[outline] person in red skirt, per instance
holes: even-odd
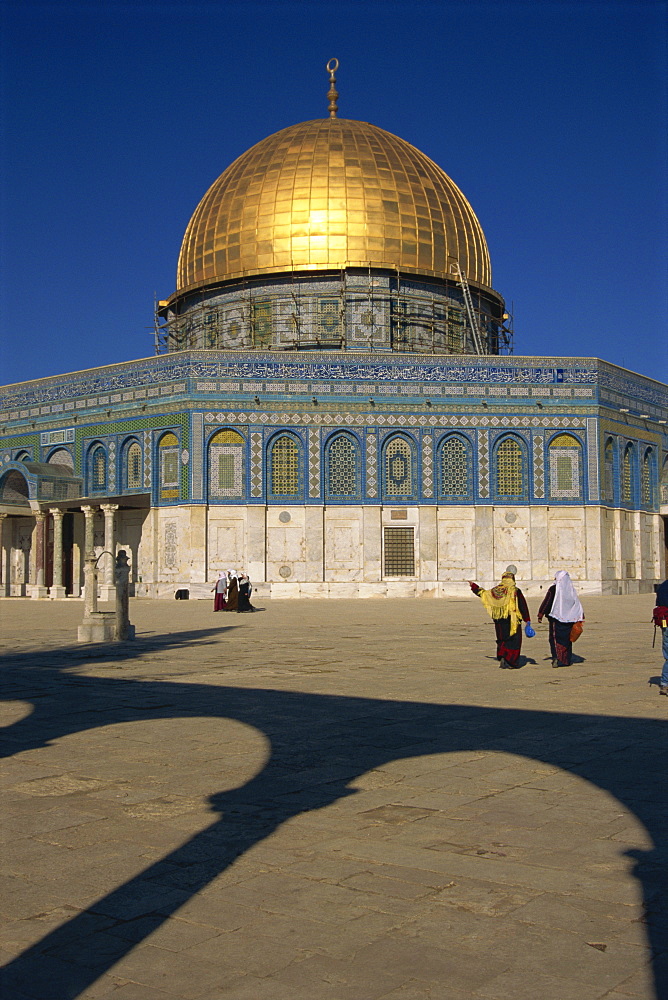
[[[225,573],[221,571],[212,591],[214,594],[214,612],[226,610],[226,599],[225,597],[227,589],[227,577]]]
[[[520,589],[516,587],[514,574],[508,570],[502,576],[500,584],[488,590],[481,588],[473,581],[468,581],[474,594],[480,597],[485,608],[494,622],[496,633],[497,648],[496,657],[501,668],[512,669],[520,668],[519,658],[522,640],[522,620],[530,626],[530,615],[526,601]]]

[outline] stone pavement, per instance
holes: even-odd
[[[74,641],[82,603],[0,600],[2,707],[7,756],[3,766],[1,946],[7,1000],[424,1000],[623,1000],[667,997],[665,893],[660,884],[667,832],[666,774],[668,698],[659,698],[660,647],[652,649],[651,596],[588,597],[586,626],[572,668],[551,669],[545,625],[522,649],[529,659],[520,671],[499,670],[493,658],[493,628],[476,599],[463,593],[462,600],[265,601],[263,614],[213,614],[209,602],[131,602],[138,641],[120,646],[80,646]]]

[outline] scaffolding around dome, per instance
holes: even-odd
[[[461,277],[454,264],[452,278],[445,280],[362,266],[306,274],[299,272],[285,275],[253,276],[197,291],[176,301],[157,303],[155,315],[155,354],[186,350],[309,350],[391,351],[439,354],[513,354],[512,320],[497,295],[475,287],[470,291],[476,332],[467,311]]]

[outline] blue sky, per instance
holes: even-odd
[[[403,137],[433,158],[460,186],[480,219],[490,247],[494,285],[515,313],[515,354],[598,356],[652,377],[668,377],[667,291],[668,199],[666,5],[655,0],[439,2],[425,0],[165,2],[90,1],[50,3],[0,1],[3,157],[1,166],[0,317],[2,332],[1,382],[6,383],[152,355],[153,301],[174,291],[177,258],[184,229],[202,194],[234,158],[258,140],[290,124],[326,115],[327,59],[338,56],[339,115],[371,122]]]

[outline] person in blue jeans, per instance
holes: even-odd
[[[668,626],[664,623],[661,628],[662,632],[662,651],[664,658],[664,662],[660,682],[660,694],[668,696]],[[657,588],[655,606],[668,608],[668,579]]]

